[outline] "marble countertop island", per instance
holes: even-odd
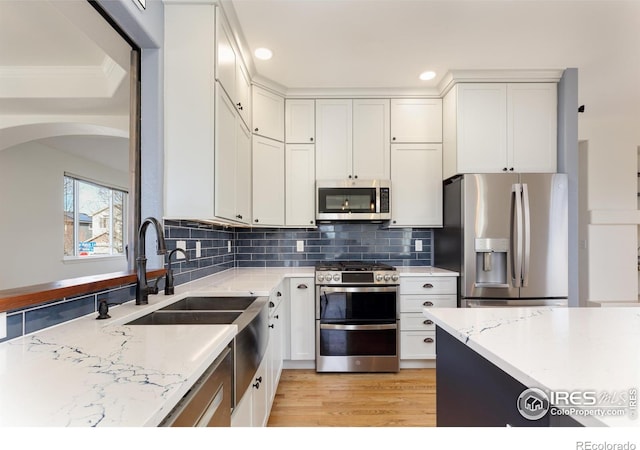
[[[595,391],[598,395],[627,394],[627,399],[637,393],[640,386],[640,308],[565,308],[533,307],[529,308],[426,308],[423,313],[444,330],[527,387],[537,387],[545,391]],[[620,416],[574,415],[574,419],[586,426],[639,426],[637,396],[635,410]]]

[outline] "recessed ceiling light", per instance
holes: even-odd
[[[419,75],[419,79],[425,81],[431,80],[435,78],[436,74],[435,72],[431,71],[425,71]]]
[[[271,50],[267,48],[259,48],[255,50],[254,55],[259,59],[264,60],[268,60],[272,58],[273,54]]]

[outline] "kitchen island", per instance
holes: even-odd
[[[438,426],[555,426],[639,426],[637,396],[640,385],[640,310],[636,308],[531,308],[424,308],[424,315],[435,322],[438,328],[437,389]],[[549,413],[539,421],[526,419],[517,409],[518,397],[527,388],[538,388],[547,395],[550,402]],[[554,407],[565,407],[562,412]]]

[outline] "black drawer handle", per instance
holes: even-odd
[[[275,307],[275,304],[271,301],[269,301],[269,308],[271,308]]]
[[[276,295],[277,297],[281,297],[282,295],[283,294],[279,291],[277,291]]]
[[[434,287],[433,284],[429,283],[427,283],[423,285],[423,288],[432,288]]]
[[[299,289],[306,289],[309,287],[305,284],[300,284],[296,287]]]
[[[268,327],[273,329],[274,328],[274,324],[270,324],[269,326],[268,324]]]
[[[424,339],[424,342],[427,343],[433,343],[434,341],[434,339],[430,337],[428,337]]]
[[[428,320],[428,319],[424,321],[423,324],[428,325],[432,325],[433,323],[433,321],[432,320]]]
[[[429,301],[425,301],[423,304],[423,306],[434,306],[433,302]]]

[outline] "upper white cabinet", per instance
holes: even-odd
[[[251,182],[250,177],[250,160],[251,144],[250,133],[239,116],[236,109],[219,85],[216,91],[215,144],[215,216],[221,218],[248,224],[250,220],[250,206],[249,187]]]
[[[557,165],[557,83],[462,83],[454,86],[445,96],[443,104],[443,177],[447,178],[459,173],[538,172],[555,172]]]
[[[212,82],[214,70],[214,40],[215,6],[202,4],[189,6],[165,4],[164,86],[164,139],[165,143],[164,186],[164,216],[176,218],[184,217],[210,219],[214,216],[214,86]]]
[[[285,169],[286,179],[286,206],[285,210],[286,216],[285,225],[290,226],[309,227],[315,225],[315,148],[314,144],[286,144],[285,151],[286,171]]]
[[[286,143],[301,144],[311,144],[315,142],[315,100],[311,99],[287,99],[285,102],[285,139]]]
[[[351,100],[347,99],[329,100],[316,100],[316,180],[361,179],[389,179],[390,171],[389,123],[390,117],[388,99],[362,100]]]
[[[252,199],[253,205],[253,225],[283,226],[285,222],[285,164],[284,143],[254,135],[253,140],[253,195]]]
[[[252,91],[253,105],[253,132],[258,135],[283,142],[284,140],[284,98],[258,86],[254,86]]]
[[[391,143],[438,143],[442,142],[442,99],[391,99]]]
[[[442,144],[391,144],[391,182],[392,190],[391,207],[392,213],[391,226],[436,227],[442,227]]]
[[[235,48],[234,41],[230,29],[220,11],[216,16],[216,67],[215,76],[234,105],[243,121],[249,126],[251,114],[250,96],[251,86],[248,74],[242,62],[242,60]],[[184,32],[191,32],[191,28],[187,28]]]

